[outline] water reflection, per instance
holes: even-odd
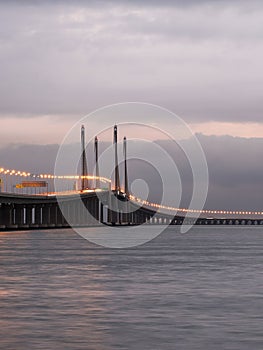
[[[70,230],[44,231],[12,233],[2,233],[0,237],[0,349],[50,349],[54,350],[75,349],[109,350],[122,349],[241,349],[261,349],[263,341],[262,300],[263,276],[261,267],[263,262],[263,236],[260,228],[211,228],[197,227],[189,235],[181,235],[172,228],[168,229],[166,233],[153,241],[139,248],[120,250],[104,249],[91,244]]]
[[[107,302],[111,297],[111,291],[107,289],[105,283],[100,283],[110,278],[105,273],[104,267],[100,260],[100,256],[95,256],[95,251],[84,244],[73,235],[66,237],[60,233],[55,237],[47,231],[42,233],[6,234],[1,241],[1,266],[0,273],[1,281],[0,298],[1,320],[0,327],[1,331],[5,330],[5,338],[4,348],[26,349],[30,348],[61,349],[72,349],[72,343],[79,349],[87,349],[87,343],[90,348],[102,349],[107,348],[102,344],[111,344],[110,335],[106,333],[103,321],[108,312],[107,307]]]

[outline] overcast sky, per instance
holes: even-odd
[[[263,1],[210,1],[199,0],[191,1],[62,1],[2,1],[0,7],[0,118],[4,120],[0,135],[4,142],[12,141],[13,134],[22,142],[56,142],[72,123],[96,108],[109,104],[126,101],[140,101],[154,103],[169,109],[183,117],[196,131],[211,134],[229,134],[243,136],[263,136],[262,116],[263,82]],[[55,122],[57,132],[47,133],[43,127],[38,132],[38,137],[30,131],[36,127],[37,120],[52,128]],[[18,118],[23,121],[16,128],[16,122]],[[244,129],[239,123],[248,123]],[[8,130],[9,120],[12,131]]]
[[[208,135],[221,135],[217,142],[222,142],[222,152],[227,153],[230,146],[238,153],[240,143],[246,146],[248,156],[255,154],[254,138],[263,138],[263,2],[259,0],[244,1],[240,0],[200,0],[98,1],[12,1],[0,1],[0,145],[5,165],[8,159],[6,155],[7,145],[13,144],[12,151],[20,149],[21,153],[25,144],[59,144],[70,127],[83,116],[102,106],[127,101],[136,101],[152,103],[168,109],[182,117],[196,133]],[[214,193],[220,196],[228,193],[227,176],[230,164],[236,164],[236,170],[244,166],[244,159],[236,157],[233,151],[225,168],[220,185],[213,184]],[[256,184],[258,194],[263,187],[256,160],[253,167],[253,174],[246,173],[247,195]],[[210,152],[210,172],[216,179],[217,162],[211,161],[218,153],[214,149],[214,155]],[[234,171],[238,183],[242,185],[245,177]],[[247,145],[243,139],[237,138],[226,139],[223,135],[238,136],[250,140]],[[9,167],[21,166],[21,158]],[[28,165],[28,157],[24,159]],[[214,138],[208,138],[212,143]],[[215,207],[217,202],[211,202]]]

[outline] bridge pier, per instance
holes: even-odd
[[[11,204],[1,204],[1,224],[2,228],[14,228],[18,227],[14,224],[14,206]]]
[[[96,197],[94,197],[94,218],[98,221],[100,221],[99,209],[100,207],[99,199]]]
[[[32,223],[32,207],[31,205],[27,205],[25,208],[25,222],[24,227],[29,227]]]
[[[56,204],[51,204],[50,207],[50,226],[55,227],[57,227],[58,223],[58,205]]]
[[[57,221],[56,226],[58,227],[62,227],[63,225],[63,220],[64,218],[60,208],[57,203],[56,205],[56,223]]]
[[[35,205],[35,212],[34,225],[38,227],[39,226],[41,225],[41,205]]]
[[[104,217],[104,206],[102,202],[100,202],[100,221],[99,219],[100,223],[103,223]]]
[[[11,211],[10,206],[9,204],[1,204],[0,218],[1,228],[6,228],[6,227],[11,225],[12,223]]]
[[[15,205],[14,211],[15,215],[14,222],[16,224],[20,227],[23,226],[24,222],[24,205]]]
[[[110,200],[111,200],[110,204],[111,202],[111,222],[114,226],[117,223],[119,223],[118,206],[118,200],[115,195],[112,194]]]
[[[60,203],[58,209],[59,225],[63,227],[68,227],[69,225],[63,214],[64,213],[67,218],[67,214],[68,206],[64,203]]]
[[[41,227],[48,227],[50,224],[50,208],[49,204],[44,204],[42,207],[42,218]]]

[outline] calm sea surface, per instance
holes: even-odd
[[[57,350],[93,349],[98,350],[133,349],[140,350],[191,349],[214,350],[220,349],[253,350],[263,350],[263,229],[258,227],[253,228],[241,227],[196,227],[187,234],[180,234],[177,227],[172,227],[156,239],[140,247],[120,250],[103,248],[93,245],[70,230],[52,230],[29,232],[0,233],[0,350],[29,350],[34,349]]]

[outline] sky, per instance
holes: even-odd
[[[35,144],[41,146],[59,144],[68,130],[82,117],[98,108],[111,104],[127,101],[147,102],[167,108],[181,117],[202,140],[206,148],[211,148],[204,140],[214,140],[212,135],[217,135],[217,142],[222,142],[223,154],[228,153],[236,163],[236,152],[239,144],[246,145],[246,152],[251,155],[255,151],[254,144],[263,138],[263,2],[258,0],[203,0],[95,1],[11,1],[0,1],[0,68],[1,72],[0,87],[0,148],[3,155],[7,149],[22,149],[27,145]],[[246,186],[255,186],[254,176],[246,175]],[[216,167],[210,159],[210,174]],[[258,158],[252,168],[257,171]],[[257,183],[257,189],[263,189],[262,183]],[[4,164],[9,159],[2,158]]]

